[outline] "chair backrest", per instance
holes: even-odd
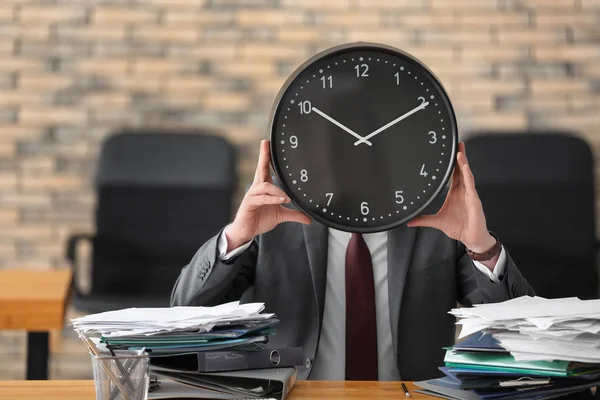
[[[594,164],[592,152],[584,140],[566,132],[519,132],[489,133],[479,132],[465,141],[467,157],[475,177],[476,187],[483,204],[489,229],[498,235],[522,273],[540,296],[553,298],[557,297],[574,296],[585,298],[596,298],[598,290],[596,263]]]
[[[232,194],[236,185],[234,152],[232,146],[225,140],[208,132],[184,133],[145,132],[119,132],[106,140],[101,151],[96,181],[98,196],[96,215],[97,234],[95,244],[92,277],[93,291],[118,292],[169,293],[182,267],[186,265],[200,246],[230,220]]]

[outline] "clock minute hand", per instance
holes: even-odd
[[[368,139],[369,139],[385,130],[394,125],[413,114],[420,110],[425,108],[429,103],[425,102],[415,108],[411,110],[399,117],[385,125],[359,140],[354,143],[355,147],[362,143],[367,143]]]
[[[358,139],[361,143],[365,143],[370,146],[373,144],[367,140],[360,135],[356,133],[342,124],[321,111],[317,108],[316,107],[312,107],[312,111],[316,113],[335,125],[339,127],[350,134]]]

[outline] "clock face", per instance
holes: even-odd
[[[389,229],[412,219],[434,199],[448,182],[455,160],[457,145],[457,130],[454,112],[445,91],[432,73],[412,56],[387,46],[362,44],[339,46],[319,54],[298,68],[283,87],[275,103],[271,120],[271,149],[272,165],[280,184],[296,205],[314,219],[333,228],[353,232],[375,232]]]

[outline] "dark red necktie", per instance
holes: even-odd
[[[346,380],[378,380],[378,365],[375,293],[372,261],[370,252],[361,234],[353,233],[347,249],[346,256],[345,284],[346,290]]]

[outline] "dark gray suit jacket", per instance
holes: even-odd
[[[267,312],[274,312],[281,321],[269,346],[300,346],[304,349],[306,361],[304,367],[300,369],[299,378],[308,379],[316,355],[324,309],[327,261],[328,231],[324,225],[313,221],[312,225],[285,223],[258,237],[244,253],[229,262],[220,262],[217,244],[220,233],[202,246],[189,264],[183,268],[172,293],[171,305],[213,305],[235,300],[265,302]],[[389,306],[393,341],[399,374],[402,380],[421,380],[440,375],[437,367],[442,365],[444,352],[442,347],[454,344],[455,319],[447,312],[459,303],[466,305],[504,301],[511,298],[534,293],[508,254],[507,261],[501,282],[497,284],[475,268],[461,243],[449,238],[441,231],[429,228],[410,228],[403,225],[390,231],[388,238],[388,270]],[[441,196],[425,214],[435,213],[446,196]]]

